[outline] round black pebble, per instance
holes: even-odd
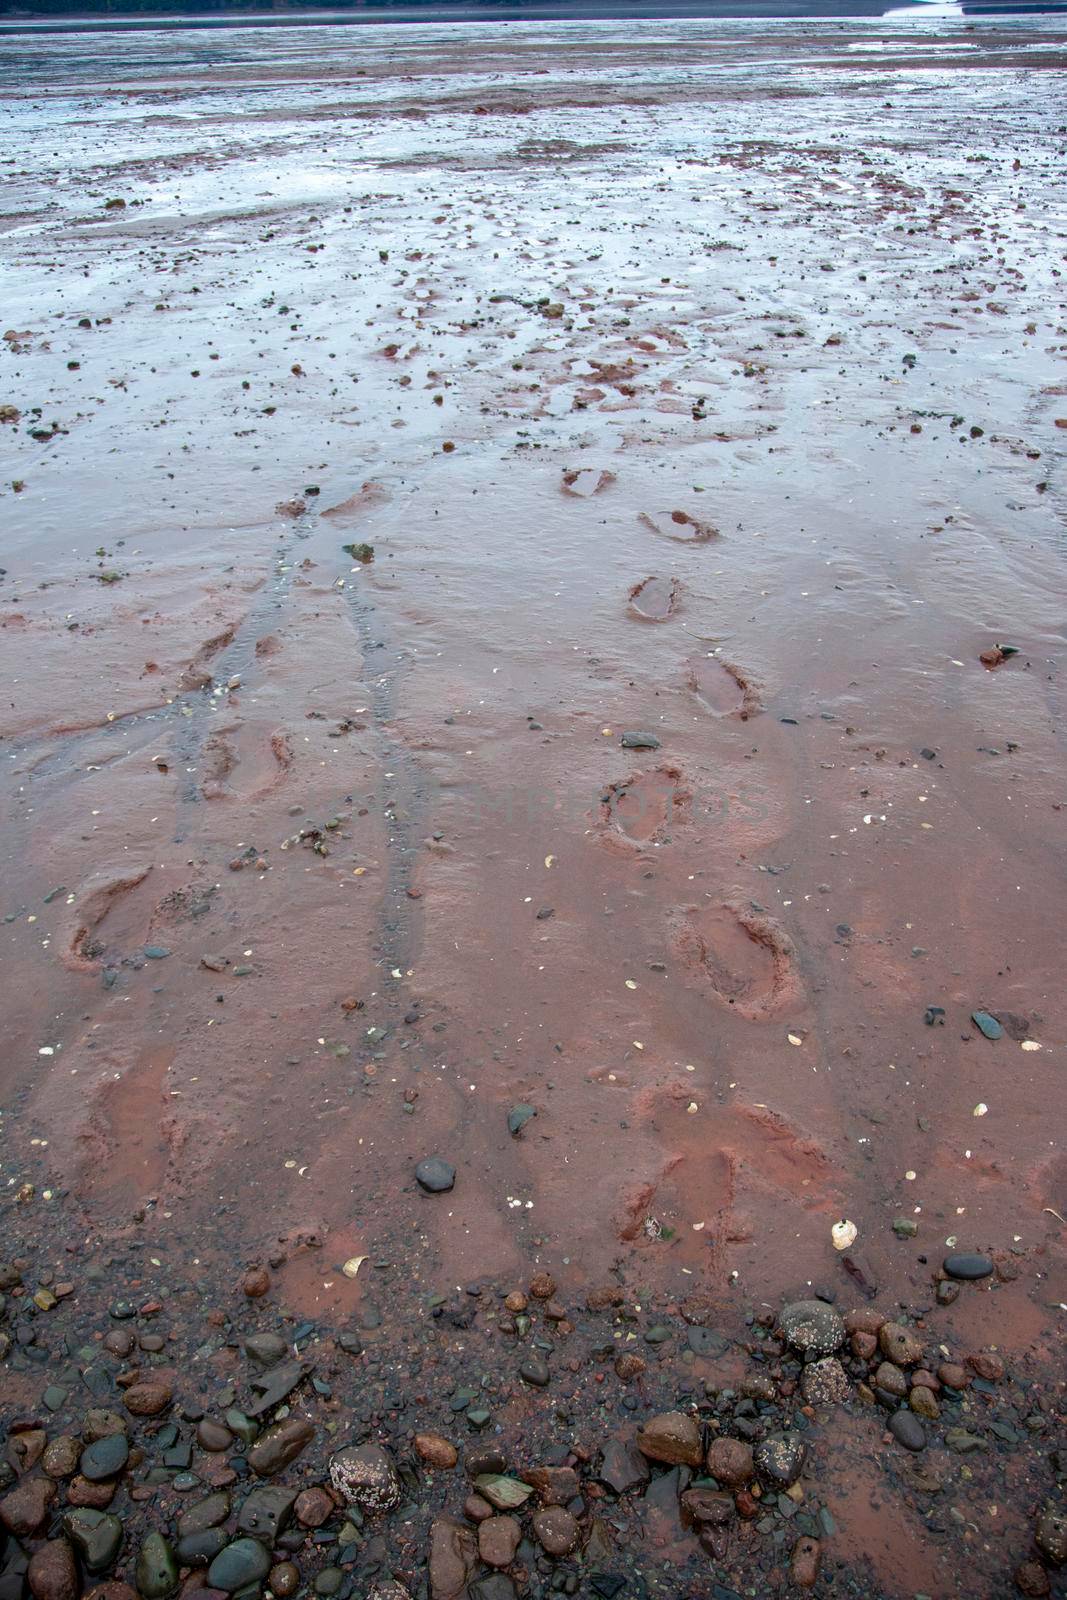
[[[908,1410],[900,1409],[890,1418],[889,1429],[895,1439],[908,1450],[915,1452],[921,1451],[926,1446],[926,1437],[924,1429],[916,1416]]]
[[[440,1193],[450,1191],[454,1186],[456,1169],[442,1158],[435,1156],[422,1161],[416,1166],[415,1175],[420,1186],[428,1193]]]
[[[977,1280],[991,1275],[994,1270],[994,1264],[990,1257],[980,1254],[955,1254],[944,1258],[943,1269],[951,1278],[967,1280]]]

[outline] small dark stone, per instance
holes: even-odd
[[[889,1429],[895,1439],[908,1450],[915,1452],[923,1450],[927,1444],[926,1435],[921,1423],[916,1415],[907,1409],[901,1409],[894,1413],[889,1422]]]
[[[226,1546],[213,1560],[208,1570],[208,1585],[212,1588],[231,1593],[262,1581],[271,1569],[271,1558],[269,1550],[257,1540],[252,1538],[241,1538]]]
[[[507,1128],[512,1137],[516,1137],[528,1121],[536,1115],[535,1107],[525,1104],[519,1104],[512,1108],[507,1117]]]
[[[136,1564],[136,1586],[143,1600],[162,1600],[176,1589],[179,1581],[179,1572],[174,1553],[168,1543],[159,1532],[153,1530],[143,1541]]]
[[[943,1262],[943,1270],[952,1278],[966,1280],[977,1280],[991,1275],[994,1270],[994,1263],[987,1255],[959,1253],[947,1256]]]
[[[129,1455],[128,1443],[125,1434],[115,1433],[87,1445],[81,1455],[79,1466],[82,1476],[91,1482],[98,1482],[117,1476],[125,1468]]]
[[[238,1532],[263,1540],[269,1546],[273,1545],[290,1522],[297,1495],[297,1490],[275,1485],[263,1485],[252,1490],[242,1505],[238,1518]]]
[[[207,1566],[229,1542],[229,1536],[222,1528],[210,1528],[199,1532],[190,1534],[178,1540],[175,1550],[177,1559],[181,1566]]]
[[[972,1012],[971,1019],[987,1039],[992,1040],[1000,1039],[1003,1035],[1004,1030],[1000,1023],[994,1016],[987,1012],[979,1010]]]
[[[628,731],[621,734],[621,748],[635,750],[654,750],[660,748],[660,740],[653,734],[646,731]]]
[[[415,1175],[421,1188],[428,1193],[441,1193],[450,1191],[454,1187],[455,1177],[455,1168],[441,1157],[435,1156],[422,1161],[416,1166]]]
[[[529,1356],[521,1365],[519,1371],[522,1378],[528,1383],[541,1388],[549,1384],[551,1375],[547,1362],[538,1356]]]

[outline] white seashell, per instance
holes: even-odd
[[[842,1219],[833,1225],[831,1232],[834,1246],[839,1251],[847,1249],[855,1242],[858,1234],[857,1226],[850,1221]]]

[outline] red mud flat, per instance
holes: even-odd
[[[1063,927],[1064,725],[1062,247],[1054,222],[1065,38],[1047,19],[974,25],[933,18],[846,24],[655,23],[287,30],[35,40],[33,60],[1,63],[8,111],[0,441],[3,814],[4,1450],[0,1600],[68,1600],[97,1581],[135,1584],[147,1600],[230,1578],[182,1543],[177,1577],[139,1548],[213,1488],[232,1490],[226,1535],[241,1533],[246,1476],[317,1486],[338,1443],[382,1443],[402,1472],[402,1509],[347,1530],[333,1499],[274,1529],[272,1594],[469,1597],[822,1594],[888,1597],[1061,1593],[1062,1331],[1067,1294]],[[513,1504],[522,1542],[495,1526],[477,1551],[470,1476],[418,1433],[489,1450],[473,1467],[571,1470]],[[47,1440],[100,1431],[90,1407],[125,1417],[137,1450],[102,1490]],[[816,1375],[777,1325],[784,1304],[813,1297],[867,1317],[841,1330]],[[121,1517],[124,1543],[93,1571],[64,1544],[87,1500]],[[316,1429],[288,1464],[250,1438],[287,1403]],[[956,1287],[941,1266],[955,1250],[988,1256],[989,1274]],[[706,1451],[720,1433],[758,1456],[716,1476]],[[414,1168],[436,1155],[456,1169],[451,1190],[423,1193]],[[123,1394],[161,1380],[174,1391],[158,1412],[124,1409]],[[888,1364],[874,1328],[886,1316],[918,1344]],[[800,1478],[787,1484],[762,1446],[785,1431]],[[562,1494],[574,1522],[534,1515]]]

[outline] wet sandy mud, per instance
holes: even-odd
[[[1062,166],[1064,36],[1043,18],[1012,24],[655,24],[259,31],[6,41],[0,438],[3,842],[5,1399],[10,1474],[38,1482],[19,1437],[83,1433],[86,1405],[118,1408],[131,1372],[172,1385],[117,1489],[124,1552],[77,1583],[120,1580],[164,1596],[180,1581],[134,1571],[139,1542],[213,1485],[244,1491],[248,1460],[201,1446],[198,1415],[250,1404],[243,1337],[272,1331],[317,1370],[273,1403],[314,1418],[316,1442],[278,1481],[320,1484],[337,1443],[383,1442],[401,1462],[406,1509],[391,1521],[297,1523],[283,1545],[316,1593],[444,1595],[831,1593],[995,1596],[1063,1590],[1054,1534],[1032,1541],[1062,1468],[1062,1334],[1067,1285],[1062,973],[1064,760]],[[573,1469],[573,1542],[519,1511],[522,1542],[488,1589],[462,1467],[430,1472],[415,1433],[497,1448],[506,1467]],[[807,1436],[802,1479],[707,1474],[715,1434],[755,1443],[786,1428]],[[778,1320],[783,1304],[813,1299],[862,1316],[830,1344],[821,1392]],[[35,1522],[9,1517],[4,1596],[15,1600],[39,1540],[66,1546],[70,1484]],[[930,1385],[880,1373],[879,1317],[906,1324]],[[637,1425],[674,1411],[704,1435],[655,1456],[634,1455]],[[989,1273],[957,1290],[941,1265],[956,1250],[988,1257]],[[918,1452],[888,1429],[910,1389],[927,1434]],[[414,1172],[430,1156],[454,1169],[453,1187],[428,1194]],[[36,1600],[68,1600],[69,1587],[36,1573]],[[973,1355],[960,1388],[936,1374]]]

